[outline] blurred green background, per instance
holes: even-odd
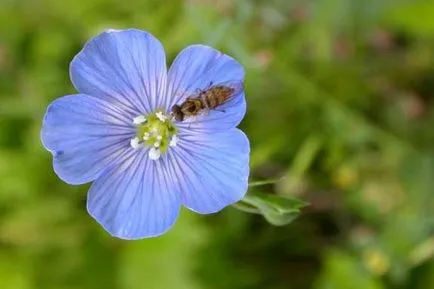
[[[400,0],[325,0],[321,1],[259,0],[160,1],[128,0],[0,0],[0,289],[124,289],[159,288],[194,289],[294,288],[331,289],[434,288],[434,1]],[[231,207],[213,216],[201,216],[184,211],[173,229],[160,238],[129,242],[113,239],[85,212],[86,186],[70,186],[57,179],[51,167],[51,157],[41,146],[39,135],[42,117],[48,104],[57,97],[74,92],[68,76],[68,63],[88,39],[105,29],[128,27],[146,29],[161,40],[171,61],[182,48],[193,43],[207,43],[237,58],[246,68],[246,86],[248,113],[240,127],[249,135],[252,146],[251,164],[252,180],[285,177],[282,181],[253,189],[260,192],[301,198],[311,203],[296,220],[287,226],[272,227],[261,216],[243,213]]]

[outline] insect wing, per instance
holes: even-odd
[[[240,93],[244,90],[244,86],[243,81],[228,81],[217,84],[212,85],[215,86],[222,86],[231,88],[233,91],[230,96],[231,97]]]

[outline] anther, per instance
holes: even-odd
[[[139,116],[138,116],[134,118],[133,119],[133,123],[137,125],[145,123],[147,121],[145,117],[146,116],[141,115]]]
[[[160,150],[153,147],[153,148],[150,149],[148,153],[150,159],[152,160],[156,160],[160,158],[161,154]]]
[[[158,119],[162,122],[165,122],[167,118],[167,116],[165,115],[160,111],[155,114]]]
[[[132,139],[131,138],[130,143],[131,147],[134,147],[132,148],[136,149],[142,146],[138,137],[136,137]]]
[[[177,143],[178,139],[176,135],[173,135],[173,136],[170,141],[169,146],[174,147],[178,144]]]

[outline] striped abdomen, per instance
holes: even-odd
[[[203,108],[214,109],[219,106],[225,103],[233,94],[235,90],[234,88],[226,86],[218,85],[219,86],[214,86],[208,89],[201,92],[199,96],[200,97]]]

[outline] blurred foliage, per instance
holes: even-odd
[[[238,0],[147,1],[143,0],[0,0],[0,289],[52,289],[221,288],[296,288],[331,289],[434,288],[434,145],[434,2],[418,0]],[[175,227],[163,237],[135,242],[125,242],[109,237],[85,212],[85,199],[88,186],[70,186],[61,182],[52,171],[50,155],[41,148],[39,133],[43,113],[49,102],[60,96],[75,92],[68,77],[68,63],[88,38],[109,27],[114,28],[135,27],[150,31],[162,41],[171,61],[182,48],[191,43],[208,43],[235,57],[245,65],[248,112],[242,126],[249,136],[252,144],[252,179],[284,178],[277,183],[252,188],[252,192],[306,199],[311,205],[301,210],[303,214],[288,226],[272,227],[258,215],[247,214],[231,208],[212,216],[200,216],[184,211]]]

